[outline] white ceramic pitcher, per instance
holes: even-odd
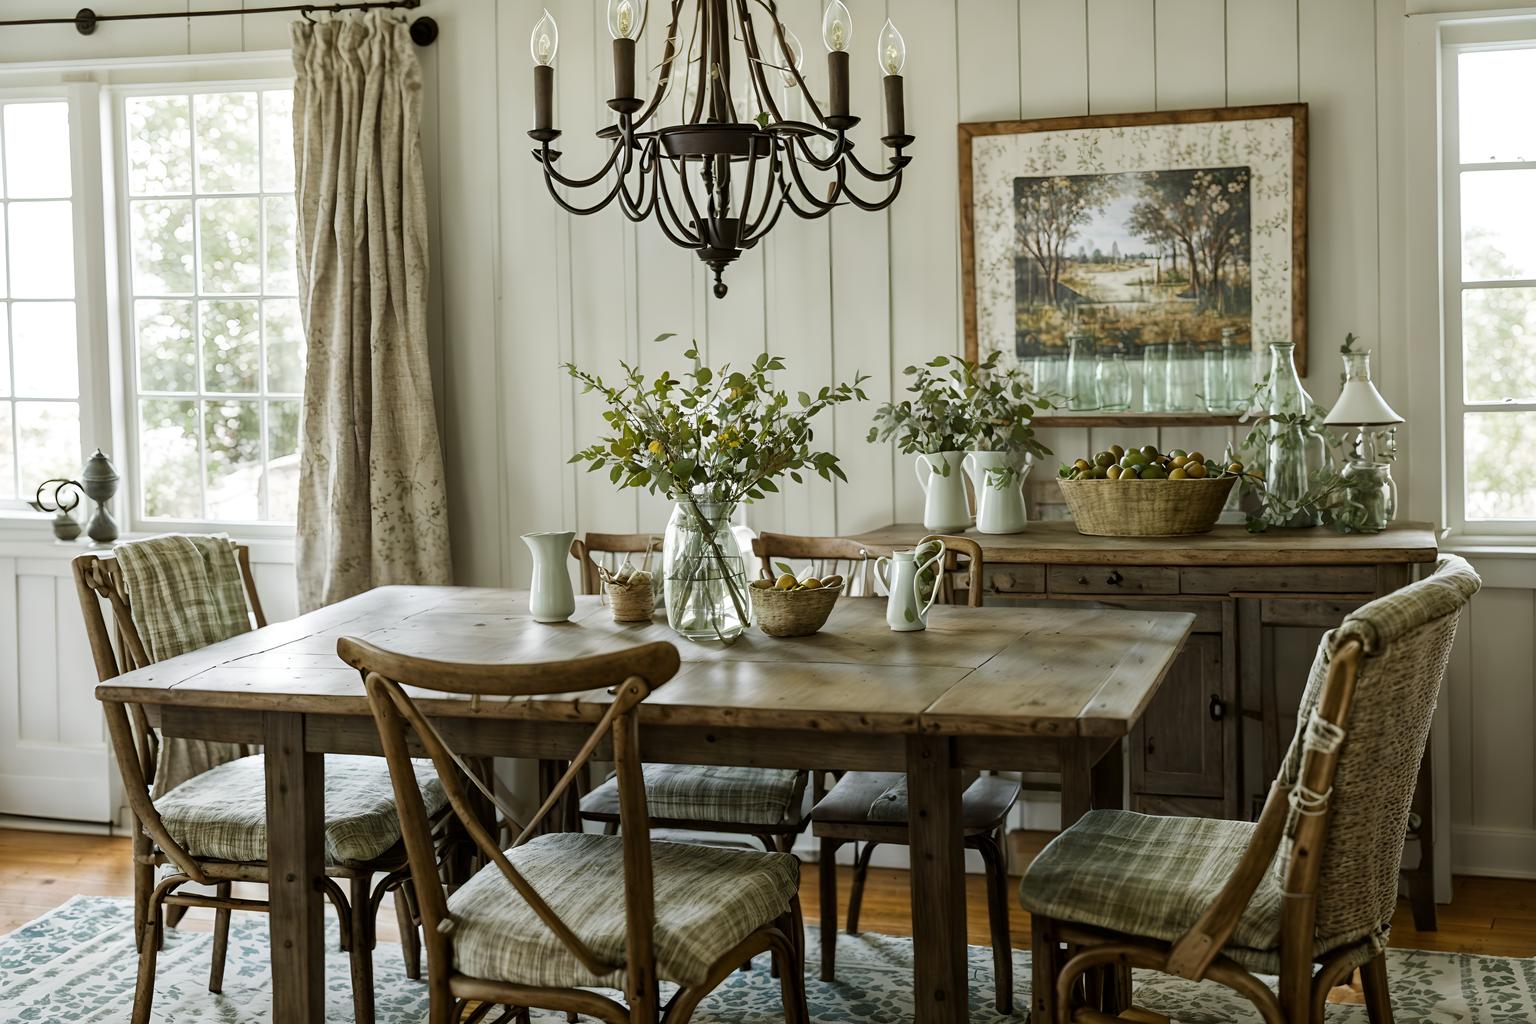
[[[958,451],[942,452],[918,455],[915,464],[917,479],[925,495],[923,527],[931,531],[952,533],[962,531],[971,525],[971,518],[965,492],[962,467],[965,453]]]
[[[530,612],[536,622],[553,623],[567,621],[575,610],[575,599],[567,563],[574,533],[569,531],[546,531],[521,535],[522,539],[532,552],[534,563],[530,593]]]
[[[935,553],[919,562],[917,558],[917,550],[896,551],[890,556],[877,559],[875,565],[876,574],[889,593],[887,609],[887,623],[893,631],[913,631],[926,629],[927,615],[937,597],[940,588],[938,576],[941,572],[946,549],[942,541],[934,541]],[[932,570],[932,588],[925,602],[922,594],[921,577]]]
[[[1027,515],[1022,488],[1032,465],[1016,454],[1005,452],[973,451],[966,454],[963,464],[971,479],[976,497],[978,531],[985,534],[1011,534],[1021,532],[1027,527]]]

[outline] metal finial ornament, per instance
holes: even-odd
[[[645,26],[646,0],[609,0],[609,29],[613,39],[614,96],[607,104],[619,118],[595,134],[613,145],[605,162],[588,177],[567,176],[555,167],[562,153],[551,146],[563,133],[553,125],[554,66],[559,34],[547,9],[534,27],[530,43],[534,66],[534,157],[541,163],[549,193],[559,206],[577,215],[597,213],[616,201],[626,217],[635,222],[654,220],[670,242],[693,251],[713,273],[715,297],[726,296],[725,269],[773,228],[786,208],[803,219],[821,218],[842,204],[873,212],[887,208],[898,196],[913,137],[905,132],[901,70],[907,53],[899,32],[887,21],[876,55],[885,90],[888,161],[882,170],[861,162],[848,133],[861,120],[849,112],[849,77],[852,16],[841,0],[829,0],[823,26],[830,82],[825,108],[811,96],[799,65],[803,56],[797,37],[782,23],[774,0],[671,0],[655,88],[647,100],[635,96],[636,43]],[[860,180],[886,188],[883,197],[865,199],[850,184]],[[663,105],[676,87],[675,120],[663,115]],[[595,200],[583,206],[574,198],[588,188]],[[802,120],[788,115],[794,106],[803,107]]]
[[[96,503],[96,507],[86,526],[86,535],[97,544],[107,544],[117,539],[120,534],[119,528],[107,505],[117,492],[120,477],[108,457],[98,448],[87,462],[81,473],[79,485],[87,497]]]
[[[77,481],[60,478],[43,481],[37,489],[32,505],[40,511],[54,513],[52,529],[57,541],[72,541],[78,538],[81,532],[81,526],[71,513],[81,503],[82,487]],[[51,500],[47,495],[51,486]]]

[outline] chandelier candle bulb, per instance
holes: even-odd
[[[823,24],[823,39],[828,51],[829,83],[828,116],[834,118],[847,118],[849,114],[849,58],[848,51],[852,34],[852,14],[841,0],[831,0],[826,7]]]
[[[546,142],[552,139],[553,61],[558,47],[558,30],[554,19],[546,9],[533,29],[530,38],[530,50],[534,63],[535,128],[529,135]]]

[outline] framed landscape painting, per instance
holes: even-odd
[[[1197,352],[1221,346],[1224,334],[1258,352],[1270,341],[1295,340],[1298,369],[1306,373],[1306,188],[1307,106],[1292,104],[959,125],[960,189],[966,351],[969,358],[999,350],[1010,363],[1063,354],[1072,331],[1088,330],[1105,346],[1135,362],[1152,346],[1189,342]]]

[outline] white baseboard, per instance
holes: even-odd
[[[0,829],[108,836],[121,834],[112,824],[7,815],[0,815]]]
[[[1454,874],[1509,878],[1536,879],[1536,831],[1524,830],[1504,830],[1465,826],[1452,828],[1452,870]]]

